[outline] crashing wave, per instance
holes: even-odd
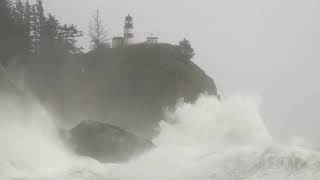
[[[103,164],[89,158],[80,157],[74,154],[62,143],[55,131],[54,124],[45,110],[38,105],[29,107],[26,113],[18,101],[5,97],[0,104],[1,117],[0,138],[0,179],[7,180],[17,179],[22,180],[142,180],[276,180],[320,180],[320,154],[315,151],[297,147],[286,146],[278,144],[269,133],[258,111],[258,104],[255,99],[241,97],[237,96],[226,98],[220,101],[214,97],[201,96],[195,104],[180,103],[174,112],[168,112],[168,118],[160,123],[160,135],[153,140],[155,148],[139,157],[123,164]]]

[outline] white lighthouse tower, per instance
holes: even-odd
[[[132,45],[134,42],[133,25],[133,19],[130,15],[130,13],[125,19],[124,34],[124,44],[125,46]]]

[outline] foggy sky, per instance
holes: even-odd
[[[288,140],[296,136],[302,137],[314,142],[320,138],[319,127],[320,87],[319,83],[320,51],[320,0],[266,0],[262,1],[256,0],[196,0],[111,0],[44,0],[45,8],[53,13],[61,22],[76,24],[82,30],[87,32],[88,23],[95,9],[99,8],[111,36],[118,36],[123,34],[123,25],[124,17],[129,13],[133,16],[134,21],[136,41],[143,41],[150,32],[158,36],[161,42],[175,43],[183,37],[190,39],[197,53],[194,61],[204,69],[216,81],[219,92],[224,95],[233,94],[259,94],[262,98],[261,113],[273,135],[282,140]],[[88,44],[87,39],[83,38],[82,42],[86,47]]]

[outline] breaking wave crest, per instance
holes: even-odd
[[[284,179],[295,180],[302,179],[311,180],[320,179],[320,156],[318,152],[300,147],[285,146],[278,143],[269,133],[259,112],[259,101],[254,98],[234,96],[219,100],[215,97],[207,96],[202,96],[193,104],[179,102],[174,112],[167,112],[167,118],[159,123],[160,133],[153,141],[156,147],[143,155],[124,164],[103,164],[91,159],[74,155],[62,142],[58,136],[53,122],[46,110],[38,104],[30,101],[25,102],[18,98],[13,98],[6,95],[0,103],[0,120],[1,124],[0,131],[0,179],[38,179],[59,180],[63,179],[70,180],[103,180],[107,179],[118,180],[145,180],[149,179],[158,180],[189,180],[198,179],[205,180],[265,180]]]

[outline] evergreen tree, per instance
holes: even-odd
[[[60,27],[60,31],[61,41],[62,44],[64,49],[72,54],[77,53],[82,49],[76,47],[76,38],[78,38],[82,36],[83,35],[81,31],[79,31],[75,25],[71,25],[69,26],[65,24],[65,25]]]
[[[57,46],[59,37],[59,23],[57,19],[51,14],[50,13],[46,19],[45,17],[45,21],[41,24],[41,35],[40,39],[41,44],[40,45],[41,49],[41,53],[46,54],[54,53],[53,49],[54,50],[55,50]]]
[[[14,55],[22,55],[26,53],[28,46],[27,39],[30,38],[30,34],[27,33],[27,26],[28,26],[25,22],[27,18],[26,13],[26,8],[24,3],[20,0],[18,0],[13,4],[8,0],[0,0],[0,26],[1,24],[0,33],[0,58],[2,61],[6,60],[6,64],[8,63],[7,59],[8,59]]]
[[[36,49],[38,55],[39,54],[43,53],[46,51],[47,41],[48,41],[46,37],[47,33],[48,33],[44,26],[46,26],[46,18],[44,14],[44,11],[43,4],[42,0],[37,0],[35,6],[36,10],[35,14],[36,18],[36,32],[37,35],[35,40],[36,40],[37,45],[36,45],[38,49]]]
[[[37,6],[33,5],[31,7],[31,23],[30,21],[31,29],[30,27],[31,33],[31,48],[32,54],[37,55],[39,54],[40,48],[40,30],[37,13],[36,7]]]
[[[184,59],[190,61],[194,56],[195,55],[194,50],[191,45],[189,40],[188,40],[185,38],[179,42],[176,46],[182,55]]]
[[[43,0],[37,0],[35,4],[30,4],[29,1],[17,0],[13,3],[9,0],[0,0],[0,63],[4,63],[4,61],[15,55],[29,55],[31,54],[36,55],[45,54],[52,55],[55,53],[64,52],[77,53],[81,49],[76,47],[76,41],[78,37],[82,36],[82,32],[78,30],[76,26],[72,25],[68,25],[60,26],[59,21],[50,13],[47,17],[44,15]]]
[[[8,0],[0,0],[0,26],[1,24],[0,33],[0,59],[1,63],[5,63],[5,59],[7,59],[13,52],[12,53],[13,49],[12,48],[14,47],[11,40],[13,35],[12,32],[13,28],[12,13],[11,15],[12,6],[11,2]]]
[[[20,25],[23,24],[24,14],[24,5],[21,0],[16,0],[13,13],[14,15],[14,17],[15,23]]]
[[[26,48],[26,52],[27,54],[31,54],[33,52],[32,47],[32,33],[31,35],[32,29],[32,7],[29,2],[28,0],[25,2],[24,9],[24,28],[25,44],[24,44]]]
[[[45,21],[45,17],[44,12],[43,4],[42,0],[37,0],[35,5],[36,9],[36,15],[39,22],[39,26],[41,27]]]
[[[24,12],[24,5],[22,1],[21,0],[17,0],[15,3],[12,14],[13,14],[13,19],[14,27],[12,31],[12,33],[14,33],[13,39],[15,46],[15,50],[17,54],[21,54],[20,55],[25,53],[27,47],[26,46],[25,26],[24,21],[25,17]]]

